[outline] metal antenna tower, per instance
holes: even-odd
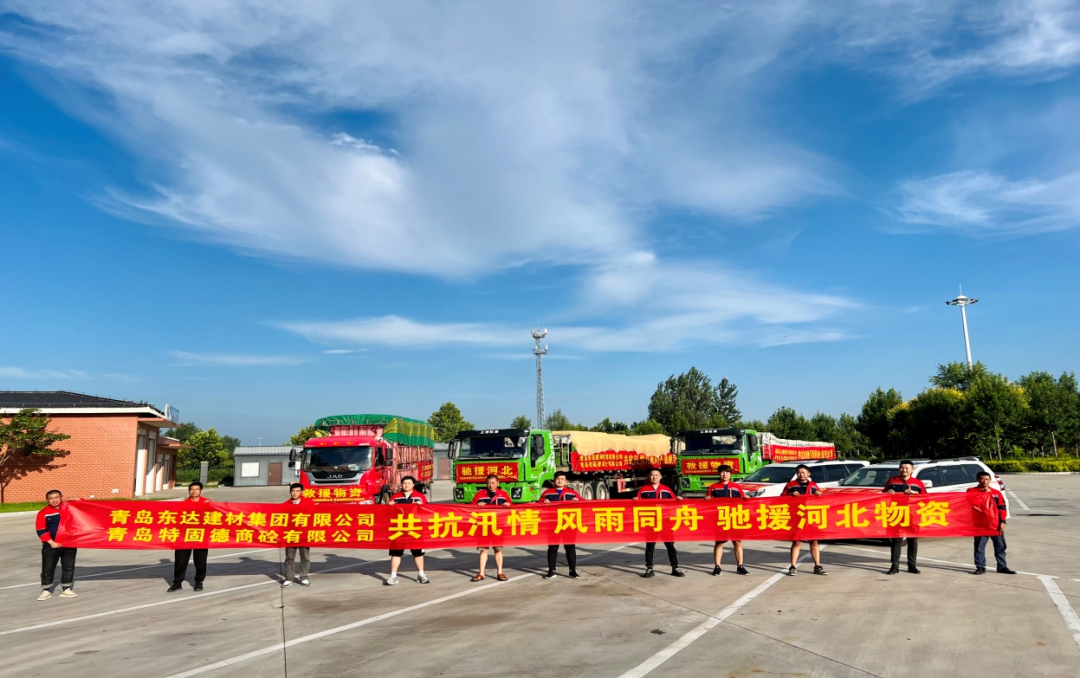
[[[545,409],[542,370],[542,357],[548,353],[548,345],[541,346],[541,341],[547,334],[547,329],[541,330],[538,329],[531,332],[535,342],[535,346],[533,352],[536,357],[536,422],[533,427],[536,428],[545,428]]]
[[[967,361],[970,370],[972,366],[972,360],[969,337],[968,327],[966,317],[966,306],[979,302],[978,298],[969,298],[963,295],[961,285],[959,296],[952,300],[946,302],[947,305],[954,306],[959,306],[961,310]]]

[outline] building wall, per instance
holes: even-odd
[[[282,464],[282,473],[281,484],[286,486],[296,481],[295,471],[288,467],[289,459],[288,455],[249,455],[235,454],[234,459],[235,466],[233,483],[235,487],[248,486],[267,486],[269,482],[269,464],[273,462]],[[259,475],[254,477],[242,477],[242,467],[244,463],[259,463]]]
[[[71,453],[42,464],[41,458],[15,456],[0,468],[0,483],[6,483],[0,498],[4,503],[43,501],[47,490],[58,489],[68,498],[131,498],[134,492],[138,417],[131,415],[56,415],[50,415],[51,422],[49,430],[70,435],[70,439],[56,443],[53,447],[66,450]]]

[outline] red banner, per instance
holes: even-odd
[[[803,461],[823,459],[837,459],[835,446],[821,447],[799,447],[770,444],[765,446],[763,453],[764,458],[770,460],[774,463],[794,461]]]
[[[713,476],[718,475],[718,470],[720,466],[727,465],[732,468],[732,472],[736,474],[740,473],[740,458],[681,459],[681,475],[708,475]]]
[[[646,541],[789,540],[826,540],[901,537],[953,537],[991,535],[998,533],[998,514],[989,493],[945,493],[921,496],[840,494],[803,498],[787,497],[737,501],[586,501],[555,505],[528,504],[489,509],[453,504],[402,505],[324,505],[311,508],[280,504],[72,501],[67,503],[56,540],[60,545],[82,548],[164,549],[299,546],[384,549],[397,548],[444,548],[500,545],[515,546],[561,543],[624,543]]]
[[[670,453],[656,456],[651,456],[635,451],[623,451],[610,450],[608,451],[585,455],[575,452],[571,452],[571,468],[577,472],[616,471],[642,470],[656,468],[674,468],[676,463],[676,456]]]
[[[520,463],[504,463],[455,463],[455,478],[457,483],[484,483],[488,475],[497,475],[500,482],[509,481],[518,481]]]

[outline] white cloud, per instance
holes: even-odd
[[[366,352],[368,349],[331,349],[327,350],[324,350],[323,353],[329,355],[340,355],[357,353]]]
[[[263,256],[457,277],[557,256],[562,263],[589,263],[643,247],[643,217],[657,205],[696,209],[715,216],[751,219],[807,198],[840,191],[829,162],[765,122],[758,112],[771,89],[769,72],[795,27],[814,14],[794,5],[738,11],[706,4],[652,10],[615,3],[469,4],[307,2],[215,3],[175,0],[164,7],[127,0],[96,0],[69,6],[14,0],[10,9],[42,25],[41,30],[0,33],[4,48],[108,96],[64,103],[121,139],[145,160],[156,183],[144,195],[113,191],[106,205],[123,216],[170,225]],[[385,118],[374,130],[327,128],[307,116],[327,111],[369,111]],[[100,101],[111,101],[116,110],[100,110]]]
[[[962,171],[906,182],[901,185],[902,198],[899,210],[902,219],[909,229],[945,228],[975,235],[1022,235],[1079,228],[1080,224],[1080,171],[1048,179],[1011,180],[1001,175],[978,171]]]
[[[81,370],[69,369],[31,369],[9,366],[0,366],[0,377],[4,378],[19,379],[46,380],[85,380],[90,378],[89,374]]]
[[[586,279],[578,306],[570,314],[580,321],[549,326],[549,339],[566,352],[669,352],[700,345],[772,345],[839,340],[850,336],[844,331],[828,325],[843,313],[857,308],[853,302],[841,297],[791,291],[763,282],[748,273],[708,262],[663,262],[644,252],[602,267]],[[520,347],[529,343],[529,329],[502,323],[475,322],[465,323],[430,322],[395,316],[384,316],[343,320],[283,322],[276,325],[316,343],[379,346],[413,349],[428,349],[449,346],[499,348]]]
[[[178,366],[216,366],[243,367],[292,366],[307,363],[310,359],[296,356],[280,355],[217,354],[203,354],[180,351],[171,351],[170,356],[180,361]]]

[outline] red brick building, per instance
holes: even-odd
[[[0,391],[0,418],[6,420],[23,408],[36,408],[51,419],[48,430],[72,436],[52,446],[70,452],[65,456],[50,458],[15,455],[0,467],[0,503],[42,501],[46,492],[54,488],[62,491],[66,498],[129,498],[173,488],[179,442],[163,436],[162,429],[175,426],[177,422],[169,420],[165,412],[151,405],[63,391]]]

